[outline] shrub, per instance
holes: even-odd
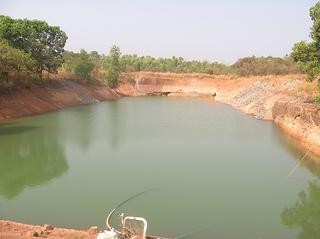
[[[34,60],[30,56],[30,55],[18,49],[11,47],[6,41],[0,40],[0,78],[1,86],[4,87],[9,88],[13,86],[15,82],[14,81],[15,79],[22,80],[26,79],[27,80],[31,80],[33,77],[36,64]],[[13,74],[16,77],[12,77]]]
[[[259,57],[251,56],[253,57],[248,57],[240,59],[237,62],[231,66],[234,73],[241,76],[260,75],[260,76],[267,75],[277,75],[292,74],[301,73],[301,69],[293,62],[291,58],[287,57],[283,58],[275,57]]]
[[[74,73],[87,82],[91,81],[91,72],[92,72],[94,68],[94,64],[85,50],[81,50],[79,54],[79,59],[76,65],[75,66]]]

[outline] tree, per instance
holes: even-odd
[[[33,73],[36,64],[34,60],[30,57],[30,55],[18,49],[16,49],[12,47],[6,42],[2,40],[0,40],[0,79],[8,81],[9,79],[9,72],[14,72],[18,74],[19,76],[22,74],[29,76]]]
[[[309,82],[320,76],[320,2],[319,2],[310,9],[310,16],[313,23],[310,36],[311,36],[312,42],[308,43],[304,41],[295,44],[292,51],[291,55],[294,61],[298,63],[307,74]]]
[[[108,73],[106,78],[109,86],[112,88],[114,88],[118,86],[118,80],[121,70],[120,60],[121,52],[119,47],[115,45],[111,48],[109,56],[109,60]]]
[[[90,58],[90,56],[86,51],[82,49],[79,54],[79,59],[76,65],[74,70],[75,74],[82,78],[83,79],[88,82],[91,80],[91,73],[94,68],[95,65],[94,64]]]
[[[4,39],[13,47],[21,50],[29,54],[37,62],[37,72],[40,73],[44,70],[50,72],[54,72],[63,64],[63,57],[64,47],[68,36],[57,26],[49,26],[45,21],[22,19],[13,19],[7,16],[0,16],[0,39]]]

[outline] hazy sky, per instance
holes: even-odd
[[[96,50],[101,53],[107,53],[113,44],[119,45],[123,53],[129,54],[136,53],[140,55],[165,56],[181,56],[187,59],[211,60],[233,63],[237,58],[252,55],[264,55],[283,56],[291,51],[292,44],[303,39],[308,39],[311,22],[308,14],[309,8],[318,1],[315,0],[165,0],[38,0],[0,0],[0,14],[7,15],[16,18],[26,18],[46,20],[49,24],[58,25],[66,32],[69,38],[65,49],[77,50],[84,48],[89,51]]]

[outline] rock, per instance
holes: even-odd
[[[46,224],[43,226],[43,227],[45,231],[50,231],[54,229],[54,227],[50,225]]]
[[[87,232],[90,236],[91,235],[97,234],[99,231],[98,227],[97,226],[93,226],[91,227],[87,230]]]
[[[37,231],[30,231],[26,233],[26,235],[28,238],[35,237],[39,237],[39,232]]]

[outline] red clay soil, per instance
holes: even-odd
[[[2,120],[37,114],[62,109],[68,107],[80,105],[91,104],[100,101],[110,100],[119,98],[117,93],[106,86],[101,84],[94,85],[82,84],[68,80],[53,80],[45,86],[36,86],[34,85],[27,89],[27,88],[18,89],[10,93],[0,93],[0,121]]]
[[[4,239],[37,238],[60,239],[60,238],[65,239],[95,239],[97,235],[98,231],[98,227],[91,227],[88,231],[84,231],[69,229],[55,228],[49,225],[38,226],[30,225],[8,221],[0,220],[0,239]]]

